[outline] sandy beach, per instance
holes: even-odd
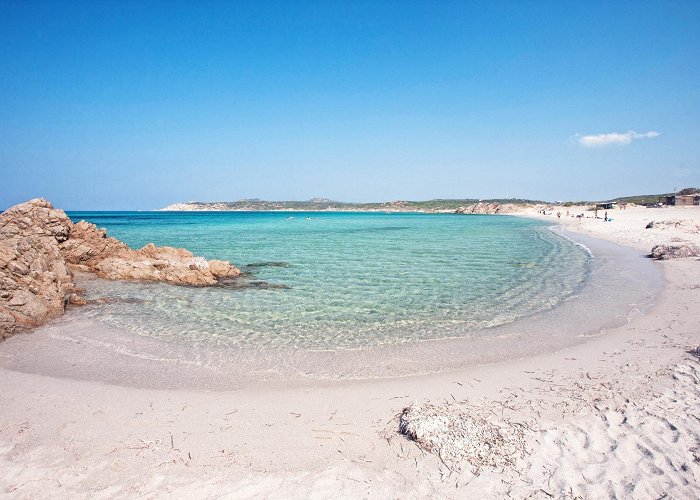
[[[553,352],[511,355],[504,361],[476,364],[434,374],[339,381],[325,380],[257,385],[226,390],[139,387],[99,382],[99,377],[57,377],[53,366],[39,366],[33,358],[42,344],[41,332],[14,336],[0,345],[0,463],[0,493],[12,498],[215,497],[246,498],[428,498],[514,497],[519,498],[696,498],[700,496],[700,365],[699,302],[700,265],[697,258],[652,262],[663,271],[664,285],[652,308],[629,318],[627,323]],[[518,214],[559,222],[566,230],[648,252],[653,245],[681,240],[700,246],[700,210],[696,207],[647,208],[637,207],[609,211],[609,223],[578,207],[554,207],[550,215],[540,215],[535,207]],[[497,467],[450,460],[426,451],[398,433],[399,413],[413,402],[446,406],[467,414],[510,437],[511,450],[494,446],[490,452],[510,455]],[[98,368],[106,373],[130,368],[105,365]],[[80,364],[81,359],[55,359],[56,364]]]

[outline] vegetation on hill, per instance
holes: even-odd
[[[619,197],[610,201],[625,203],[632,203],[636,204],[641,205],[652,203],[658,203],[660,198],[664,198],[667,196],[671,196],[676,193],[663,193],[659,194],[647,194],[624,197]]]
[[[692,187],[682,189],[675,193],[667,193],[643,195],[639,195],[626,197],[621,197],[611,200],[626,203],[633,203],[643,205],[643,204],[656,203],[660,200],[668,196],[679,195],[685,195],[694,194],[700,192],[700,189]]]
[[[335,210],[346,211],[398,211],[454,211],[462,207],[480,202],[506,204],[541,204],[546,202],[536,200],[518,199],[491,199],[487,200],[469,199],[438,199],[423,201],[406,201],[402,200],[378,203],[357,203],[339,202],[321,198],[316,198],[306,201],[269,201],[257,199],[247,199],[230,202],[201,202],[193,201],[182,204],[171,205],[164,210],[180,210],[185,208],[181,205],[186,205],[188,209],[201,210],[238,210],[261,211],[274,210],[307,211]]]
[[[382,211],[453,212],[470,205],[478,203],[493,204],[532,205],[553,204],[547,201],[515,198],[479,199],[437,199],[422,201],[411,201],[401,200],[385,202],[363,203],[337,202],[326,198],[315,198],[304,201],[270,201],[253,198],[227,202],[204,202],[192,201],[185,203],[172,205],[161,210],[242,211],[272,211],[276,210],[299,211]],[[564,206],[582,205],[590,205],[606,201],[622,203],[632,203],[641,205],[657,203],[666,196],[700,193],[700,189],[689,187],[674,193],[646,194],[641,195],[625,196],[604,200],[592,200],[570,201],[563,203]]]
[[[607,200],[584,201],[574,202],[567,202],[564,206],[579,205],[583,205],[595,203],[599,203],[605,201],[609,201],[621,203],[631,203],[641,205],[654,203],[658,203],[660,199],[662,199],[668,196],[694,194],[700,192],[699,188],[687,187],[675,193],[643,194],[639,195],[625,196],[614,198]]]

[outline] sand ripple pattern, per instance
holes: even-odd
[[[525,436],[525,451],[515,460],[509,443],[493,439],[494,432],[475,436],[478,442],[469,444],[473,448],[487,449],[490,454],[508,459],[507,466],[484,467],[483,454],[451,454],[437,453],[433,446],[437,437],[453,447],[460,444],[459,436],[437,435],[434,429],[422,433],[417,445],[437,458],[427,461],[408,447],[403,437],[397,437],[396,424],[388,427],[385,435],[398,456],[408,461],[414,460],[426,484],[438,484],[441,489],[448,483],[468,497],[470,493],[487,491],[498,498],[700,498],[700,435],[698,431],[700,400],[700,363],[694,354],[685,361],[660,370],[635,385],[646,397],[639,399],[615,382],[595,375],[579,380],[543,376],[541,386],[532,390],[541,395],[540,399],[523,399],[517,395],[518,389],[506,390],[511,395],[503,400],[472,402],[445,402],[427,407],[412,425],[421,426],[425,418],[448,420],[456,415],[464,415],[506,436]],[[626,377],[638,377],[630,372]],[[451,432],[442,428],[443,434]]]

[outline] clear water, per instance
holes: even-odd
[[[197,346],[286,347],[316,350],[345,349],[462,336],[550,309],[576,292],[588,276],[590,257],[584,248],[551,232],[542,222],[507,216],[465,216],[424,214],[217,212],[193,213],[143,212],[69,212],[73,220],[85,219],[107,229],[109,234],[136,248],[148,243],[184,247],[204,257],[230,260],[249,274],[234,287],[193,288],[161,284],[89,280],[89,299],[109,299],[74,312],[140,335]]]

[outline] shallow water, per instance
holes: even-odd
[[[293,339],[288,334],[277,337],[263,331],[245,338],[230,330],[220,335],[216,325],[206,316],[188,315],[193,303],[202,308],[215,308],[217,303],[205,300],[224,292],[227,301],[254,295],[258,292],[287,292],[295,290],[248,288],[219,289],[213,288],[200,289],[158,284],[110,282],[82,274],[76,275],[76,281],[91,291],[90,295],[102,302],[85,307],[70,307],[65,315],[25,335],[16,335],[3,342],[0,351],[0,367],[24,372],[112,384],[163,389],[184,389],[228,390],[253,386],[306,384],[313,380],[342,381],[382,377],[394,377],[459,370],[465,367],[552,352],[583,342],[633,321],[650,310],[662,290],[664,281],[661,266],[638,251],[581,235],[568,234],[555,227],[543,237],[568,242],[568,251],[585,253],[585,278],[570,295],[556,305],[499,325],[470,329],[465,319],[433,326],[426,320],[426,331],[413,342],[392,322],[364,345],[332,346],[327,336]],[[369,324],[342,322],[346,329],[350,323],[366,337],[376,331]],[[293,269],[291,262],[288,268],[280,264],[251,267],[271,269]],[[193,318],[202,317],[199,328]],[[571,236],[581,247],[567,239]]]
[[[490,328],[551,309],[574,294],[585,282],[591,270],[591,257],[584,248],[550,231],[544,223],[517,217],[363,213],[286,213],[250,212],[196,213],[130,212],[68,213],[74,220],[85,219],[107,229],[110,234],[137,248],[148,243],[188,248],[198,255],[229,260],[247,274],[232,287],[195,288],[156,284],[91,280],[88,287],[90,299],[110,298],[107,302],[76,309],[71,315],[95,319],[111,327],[143,336],[200,348],[227,346],[322,350],[356,348],[462,336],[475,332],[487,336]]]

